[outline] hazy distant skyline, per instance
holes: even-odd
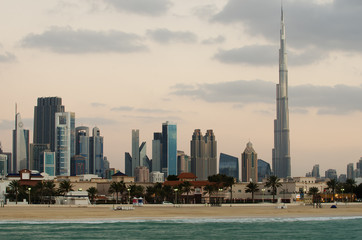
[[[69,0],[10,1],[0,0],[0,28],[3,33],[0,39],[0,77],[2,85],[0,123],[0,140],[5,151],[11,151],[16,102],[26,129],[30,129],[32,136],[34,108],[38,97],[57,96],[62,98],[65,110],[75,112],[76,126],[99,127],[104,140],[104,152],[113,167],[124,170],[124,152],[131,152],[131,129],[140,129],[140,142],[145,141],[149,144],[147,152],[150,158],[153,133],[162,131],[162,122],[171,121],[177,123],[178,135],[178,149],[190,155],[190,141],[194,129],[201,129],[203,134],[208,129],[213,129],[218,143],[218,157],[221,152],[239,157],[250,139],[259,158],[271,163],[273,143],[273,121],[275,117],[275,85],[278,81],[278,62],[280,15],[280,0],[201,0],[187,1],[165,0],[80,0],[76,2]],[[361,18],[362,2],[355,0],[346,1],[338,0],[283,0],[285,17],[288,59],[291,163],[293,176],[303,176],[312,169],[314,164],[320,164],[321,176],[327,168],[337,169],[337,174],[346,173],[347,163],[356,163],[362,155],[361,148],[362,129],[360,125],[362,117],[362,30],[359,25]]]

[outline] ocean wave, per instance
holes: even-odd
[[[102,224],[125,223],[143,223],[147,222],[162,223],[182,223],[186,224],[219,223],[248,223],[281,222],[306,222],[315,221],[319,222],[332,221],[345,220],[362,219],[362,216],[332,216],[330,217],[286,217],[272,218],[268,217],[262,218],[202,218],[163,218],[153,219],[149,218],[131,219],[104,219],[100,220],[96,219],[79,220],[38,220],[34,221],[28,220],[0,220],[0,224],[24,224],[31,225],[54,224]]]

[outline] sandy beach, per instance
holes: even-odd
[[[41,220],[62,220],[121,219],[162,219],[185,218],[255,218],[282,217],[326,217],[349,216],[362,216],[362,204],[338,204],[336,209],[332,209],[328,204],[322,208],[313,208],[312,206],[294,205],[287,205],[286,209],[277,208],[277,205],[235,205],[231,207],[228,204],[221,207],[213,207],[201,205],[194,205],[190,206],[182,205],[175,207],[171,205],[167,206],[146,205],[141,207],[137,207],[133,210],[113,210],[113,205],[81,206],[57,206],[53,205],[49,206],[45,205],[41,206],[37,205],[23,206],[6,206],[0,209],[0,220]]]

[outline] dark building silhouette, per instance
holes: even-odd
[[[262,182],[262,179],[266,178],[270,176],[271,176],[271,169],[270,164],[265,161],[261,159],[258,159],[258,182]]]
[[[62,99],[58,97],[48,97],[44,98],[38,98],[37,102],[37,106],[34,107],[34,121],[33,144],[50,144],[51,151],[55,152],[55,113],[60,112],[64,112],[65,108],[62,104]]]

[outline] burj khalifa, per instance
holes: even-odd
[[[290,156],[289,121],[288,98],[288,79],[287,60],[286,45],[284,16],[283,9],[282,7],[281,14],[280,44],[279,55],[279,84],[276,85],[276,118],[274,121],[274,148],[272,152],[273,155],[272,160],[272,166],[274,174],[275,175],[280,178],[284,178],[291,177],[291,160]]]

